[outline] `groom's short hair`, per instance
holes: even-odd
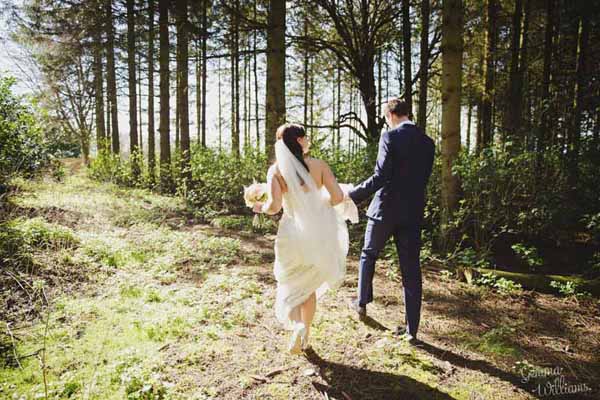
[[[407,102],[402,100],[399,98],[389,99],[384,108],[384,111],[392,113],[398,116],[408,116],[410,111],[409,107]]]

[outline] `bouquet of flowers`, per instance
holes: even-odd
[[[250,208],[254,208],[254,205],[259,202],[262,203],[266,202],[268,198],[267,189],[266,183],[258,183],[254,180],[253,184],[247,187],[244,187],[244,199],[246,206]],[[262,214],[255,214],[253,221],[253,227],[259,227],[263,225],[263,218]]]

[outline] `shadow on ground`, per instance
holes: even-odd
[[[327,386],[313,381],[313,386],[320,392],[331,398],[340,399],[361,399],[365,400],[372,399],[429,399],[435,400],[454,399],[449,395],[405,375],[399,375],[350,366],[332,362],[322,359],[314,350],[310,349],[306,352],[307,360],[319,369],[319,374],[326,381]]]

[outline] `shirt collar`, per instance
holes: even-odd
[[[395,128],[400,128],[404,125],[406,124],[413,125],[415,125],[413,124],[415,123],[410,120],[406,120],[402,122]]]

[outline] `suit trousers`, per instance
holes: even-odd
[[[370,218],[367,224],[363,248],[361,254],[359,271],[358,298],[359,305],[364,306],[373,301],[373,280],[376,260],[389,238],[393,236],[398,255],[404,291],[405,315],[405,321],[407,325],[407,332],[416,338],[420,319],[420,314],[422,298],[422,277],[420,265],[421,233],[420,225],[401,224],[375,220]]]

